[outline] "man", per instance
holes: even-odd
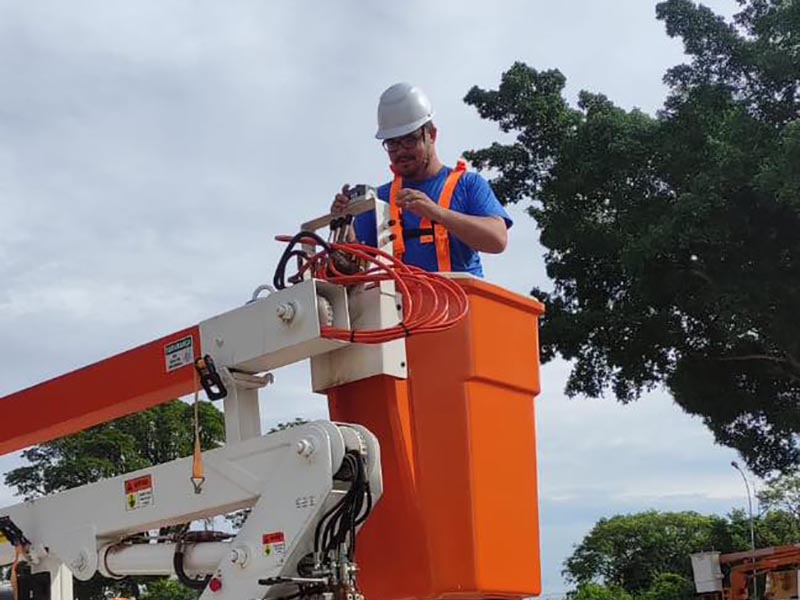
[[[407,83],[398,83],[388,88],[381,96],[378,108],[378,130],[375,137],[381,140],[390,160],[395,180],[378,188],[378,198],[391,203],[392,211],[395,252],[404,262],[432,271],[460,271],[483,277],[483,271],[478,252],[501,253],[507,246],[507,230],[513,222],[498,201],[487,181],[478,174],[465,171],[465,165],[460,162],[455,168],[445,167],[437,156],[435,144],[439,132],[433,123],[433,110],[430,102],[422,90]],[[355,222],[356,236],[359,241],[373,246],[377,244],[374,212],[358,216]],[[344,186],[341,193],[336,196],[330,212],[339,213],[344,211],[348,202],[348,186]]]

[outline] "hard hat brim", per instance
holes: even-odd
[[[415,131],[426,123],[431,121],[433,117],[433,112],[431,114],[410,123],[397,127],[385,129],[378,129],[375,135],[375,138],[381,140],[390,139],[405,136]]]

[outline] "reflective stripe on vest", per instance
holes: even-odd
[[[395,175],[390,191],[390,219],[393,223],[391,227],[391,231],[393,243],[393,254],[396,259],[401,260],[405,252],[405,243],[403,235],[402,214],[402,210],[398,207],[396,199],[403,186],[403,181],[401,177]]]
[[[448,272],[452,270],[448,232],[443,226],[436,222],[432,222],[427,218],[421,218],[419,230],[433,229],[433,235],[421,235],[419,239],[421,244],[435,242],[438,267],[439,272]],[[403,181],[401,177],[395,175],[390,192],[390,217],[394,223],[392,227],[394,256],[402,261],[405,250],[405,242],[403,234],[402,212],[397,205],[397,196],[403,188]],[[438,199],[438,204],[444,208],[449,209],[455,189],[461,177],[466,170],[466,163],[463,159],[459,159],[455,167],[448,176]]]

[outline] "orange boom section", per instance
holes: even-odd
[[[190,393],[195,389],[193,359],[200,346],[198,326],[194,326],[10,395],[0,398],[0,412],[2,419],[0,430],[0,455],[75,433],[92,426],[140,411]]]
[[[539,393],[538,317],[545,311],[541,303],[477,279],[457,279],[471,300],[468,317],[451,330],[407,339],[409,377],[406,382],[382,375],[336,388],[328,394],[332,420],[361,423],[377,435],[381,443],[385,493],[358,538],[357,560],[361,568],[360,580],[365,596],[384,600],[443,598],[521,598],[541,593],[534,397]]]

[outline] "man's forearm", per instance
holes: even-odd
[[[451,210],[444,209],[438,221],[441,225],[465,244],[478,251],[489,253],[500,253],[505,250],[508,238],[507,229],[504,219],[500,217],[485,217],[468,215]]]

